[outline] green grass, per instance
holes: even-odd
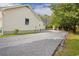
[[[0,38],[6,38],[7,37],[16,36],[16,34],[8,34],[6,35],[0,35]]]
[[[65,56],[79,56],[79,35],[77,31],[77,34],[69,33],[68,36],[67,41],[66,39],[64,50],[63,51],[59,51],[58,54],[58,55]]]
[[[38,33],[39,32],[32,31],[31,32],[27,32],[23,33],[12,34],[0,35],[0,38],[4,38],[9,37],[20,35],[32,34]]]
[[[61,54],[59,55],[66,56],[75,56],[79,55],[79,40],[73,39],[75,40],[68,40],[66,41],[66,45],[63,51],[59,53]]]

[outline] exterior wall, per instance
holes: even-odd
[[[3,15],[4,19],[3,17],[4,22],[3,20],[3,25],[4,29],[3,27],[4,32],[7,31],[14,31],[16,29],[23,31],[24,29],[24,31],[27,30],[35,30],[44,29],[45,27],[42,21],[40,20],[42,19],[38,19],[30,9],[26,7],[21,7],[23,8],[17,8],[9,10],[4,10],[4,17]],[[29,25],[26,25],[25,22],[25,18],[28,18],[29,20]]]
[[[2,33],[2,12],[0,10],[0,33]]]

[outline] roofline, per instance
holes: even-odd
[[[26,5],[16,5],[18,6],[10,7],[12,6],[4,7],[0,10],[1,11],[3,11],[11,9],[23,7],[27,7],[32,9],[32,8],[29,4],[28,6]]]
[[[16,5],[18,6],[11,7],[11,6],[9,7],[5,7],[1,10],[0,11],[5,11],[6,10],[18,8],[23,7],[28,7],[37,18],[41,21],[42,20],[40,16],[37,16],[39,15],[35,13],[30,5]]]
[[[37,19],[40,19],[38,20],[43,22],[41,17],[32,10],[32,8],[30,8],[30,9]],[[43,24],[44,26],[44,23]]]

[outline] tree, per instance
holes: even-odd
[[[51,29],[52,27],[51,21],[51,17],[47,15],[40,15],[40,17],[44,23],[46,29]]]
[[[53,4],[55,5],[51,5],[51,8],[53,12],[53,15],[52,16],[54,20],[52,22],[53,24],[57,24],[58,27],[60,27],[65,30],[70,31],[72,30],[75,34],[76,30],[76,27],[79,26],[79,4]]]

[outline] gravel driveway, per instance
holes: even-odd
[[[15,36],[6,38],[1,38],[0,41],[0,55],[5,56],[51,56],[54,52],[57,47],[60,43],[61,41],[65,39],[65,35],[68,33],[63,32],[49,31],[48,32],[38,33],[36,34],[22,35]]]

